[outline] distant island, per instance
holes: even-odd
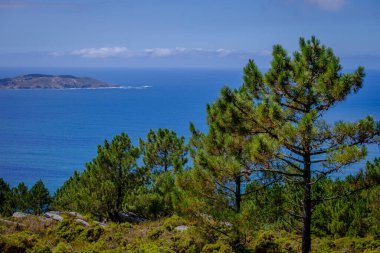
[[[55,75],[33,74],[27,74],[29,75],[16,76],[18,77],[0,79],[0,89],[78,89],[111,88],[120,88],[120,85],[114,85],[88,77],[78,77],[70,75]]]

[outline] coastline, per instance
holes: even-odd
[[[145,89],[152,88],[152,86],[148,85],[143,85],[141,86],[118,86],[102,87],[98,87],[80,88],[11,88],[1,89],[0,87],[0,91],[3,90],[24,90],[22,91],[29,90],[39,90],[37,91],[46,90],[88,90],[95,90],[122,89]]]

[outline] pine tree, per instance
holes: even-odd
[[[262,166],[261,164],[252,164],[248,147],[249,141],[249,136],[241,132],[231,131],[232,127],[237,125],[235,121],[237,114],[227,110],[229,106],[228,102],[222,97],[217,100],[214,104],[207,106],[207,122],[209,126],[209,130],[207,134],[203,134],[195,129],[193,125],[189,126],[193,135],[190,141],[191,155],[194,161],[194,168],[187,172],[185,172],[179,177],[178,182],[182,188],[186,190],[190,203],[186,205],[186,209],[191,211],[195,216],[200,218],[202,222],[209,225],[212,229],[222,233],[228,234],[231,239],[231,246],[237,250],[242,249],[245,239],[245,230],[248,226],[247,217],[253,208],[250,196],[263,190],[275,182],[277,175],[271,177],[266,173],[254,173],[253,169]]]
[[[0,179],[0,215],[8,216],[9,215],[12,213],[11,202],[10,204],[11,196],[11,190],[8,183],[6,183],[1,177]]]
[[[16,211],[27,212],[30,207],[29,198],[28,187],[24,184],[26,183],[20,182],[17,187],[12,188],[12,208]]]
[[[364,70],[361,66],[353,74],[343,74],[341,65],[331,49],[322,45],[315,37],[310,40],[300,39],[300,50],[295,52],[292,58],[288,56],[285,50],[279,45],[273,46],[273,59],[271,67],[264,76],[251,59],[244,70],[244,85],[236,91],[225,87],[222,92],[222,98],[227,104],[222,108],[231,119],[225,130],[229,133],[234,133],[238,136],[245,136],[246,148],[248,150],[252,173],[263,172],[281,175],[290,182],[302,193],[300,213],[294,215],[302,220],[302,252],[307,253],[311,251],[311,220],[313,207],[323,201],[323,197],[313,196],[312,187],[318,182],[350,165],[363,159],[366,155],[366,144],[377,142],[380,131],[380,124],[370,116],[356,122],[347,122],[339,121],[333,125],[327,123],[323,118],[324,114],[339,102],[343,101],[350,93],[356,93],[363,85]],[[256,168],[255,164],[263,164]]]
[[[147,135],[146,141],[139,139],[144,165],[144,175],[145,183],[138,188],[132,193],[125,197],[123,206],[127,209],[141,214],[147,217],[157,218],[163,216],[172,214],[174,211],[173,202],[176,197],[177,191],[175,183],[176,172],[181,171],[187,160],[187,148],[184,142],[184,137],[177,137],[176,132],[161,128],[156,131],[150,130]]]
[[[50,198],[49,192],[42,181],[43,180],[38,180],[33,186],[30,190],[28,196],[29,194],[29,203],[30,207],[33,211],[33,213],[38,215],[41,214],[49,208]]]
[[[86,168],[79,180],[79,184],[76,188],[78,192],[76,194],[78,210],[93,214],[100,219],[106,218],[115,221],[120,221],[119,213],[122,209],[122,202],[127,191],[139,186],[142,182],[136,162],[140,154],[139,148],[133,146],[130,139],[127,134],[123,133],[114,137],[111,143],[106,140],[103,146],[99,145],[97,157],[91,162],[86,164]]]
[[[140,148],[143,153],[143,161],[146,168],[152,171],[156,172],[167,171],[175,166],[182,167],[187,161],[186,154],[187,156],[187,151],[186,147],[184,143],[184,137],[177,137],[177,134],[173,131],[168,130],[170,129],[163,129],[159,128],[156,133],[152,129],[148,132],[146,141],[140,140]]]
[[[57,210],[75,211],[78,210],[80,199],[76,197],[79,192],[81,192],[80,186],[81,182],[81,174],[77,171],[75,170],[72,176],[67,180],[64,183],[55,193],[53,197],[51,205],[52,209]]]

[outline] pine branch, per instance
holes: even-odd
[[[276,154],[275,157],[280,160],[284,162],[293,168],[302,173],[304,170],[302,169],[298,166],[292,162],[286,159],[281,157],[280,155]]]
[[[293,177],[301,177],[304,175],[300,174],[293,173],[282,171],[270,169],[256,169],[253,171],[260,172],[270,172],[275,174],[279,174]]]

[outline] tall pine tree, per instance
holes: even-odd
[[[264,76],[251,59],[244,70],[244,84],[239,90],[223,89],[221,99],[225,102],[220,107],[230,119],[224,130],[230,135],[245,136],[243,144],[249,155],[249,170],[254,174],[260,172],[281,175],[298,189],[302,196],[300,200],[299,213],[293,213],[302,220],[302,252],[307,253],[311,251],[311,221],[313,208],[324,199],[320,196],[313,196],[312,189],[318,182],[333,173],[339,172],[346,167],[363,159],[366,155],[366,145],[377,142],[380,131],[380,124],[370,116],[355,122],[348,122],[338,121],[334,124],[327,123],[323,117],[327,111],[352,93],[356,93],[363,85],[364,70],[360,66],[353,74],[342,73],[342,68],[337,57],[330,48],[324,46],[313,36],[310,40],[300,39],[299,45],[300,49],[294,53],[293,57],[289,57],[286,51],[279,45],[273,46],[273,59],[271,67]],[[224,119],[214,119],[219,122]],[[218,117],[226,117],[222,114]]]

